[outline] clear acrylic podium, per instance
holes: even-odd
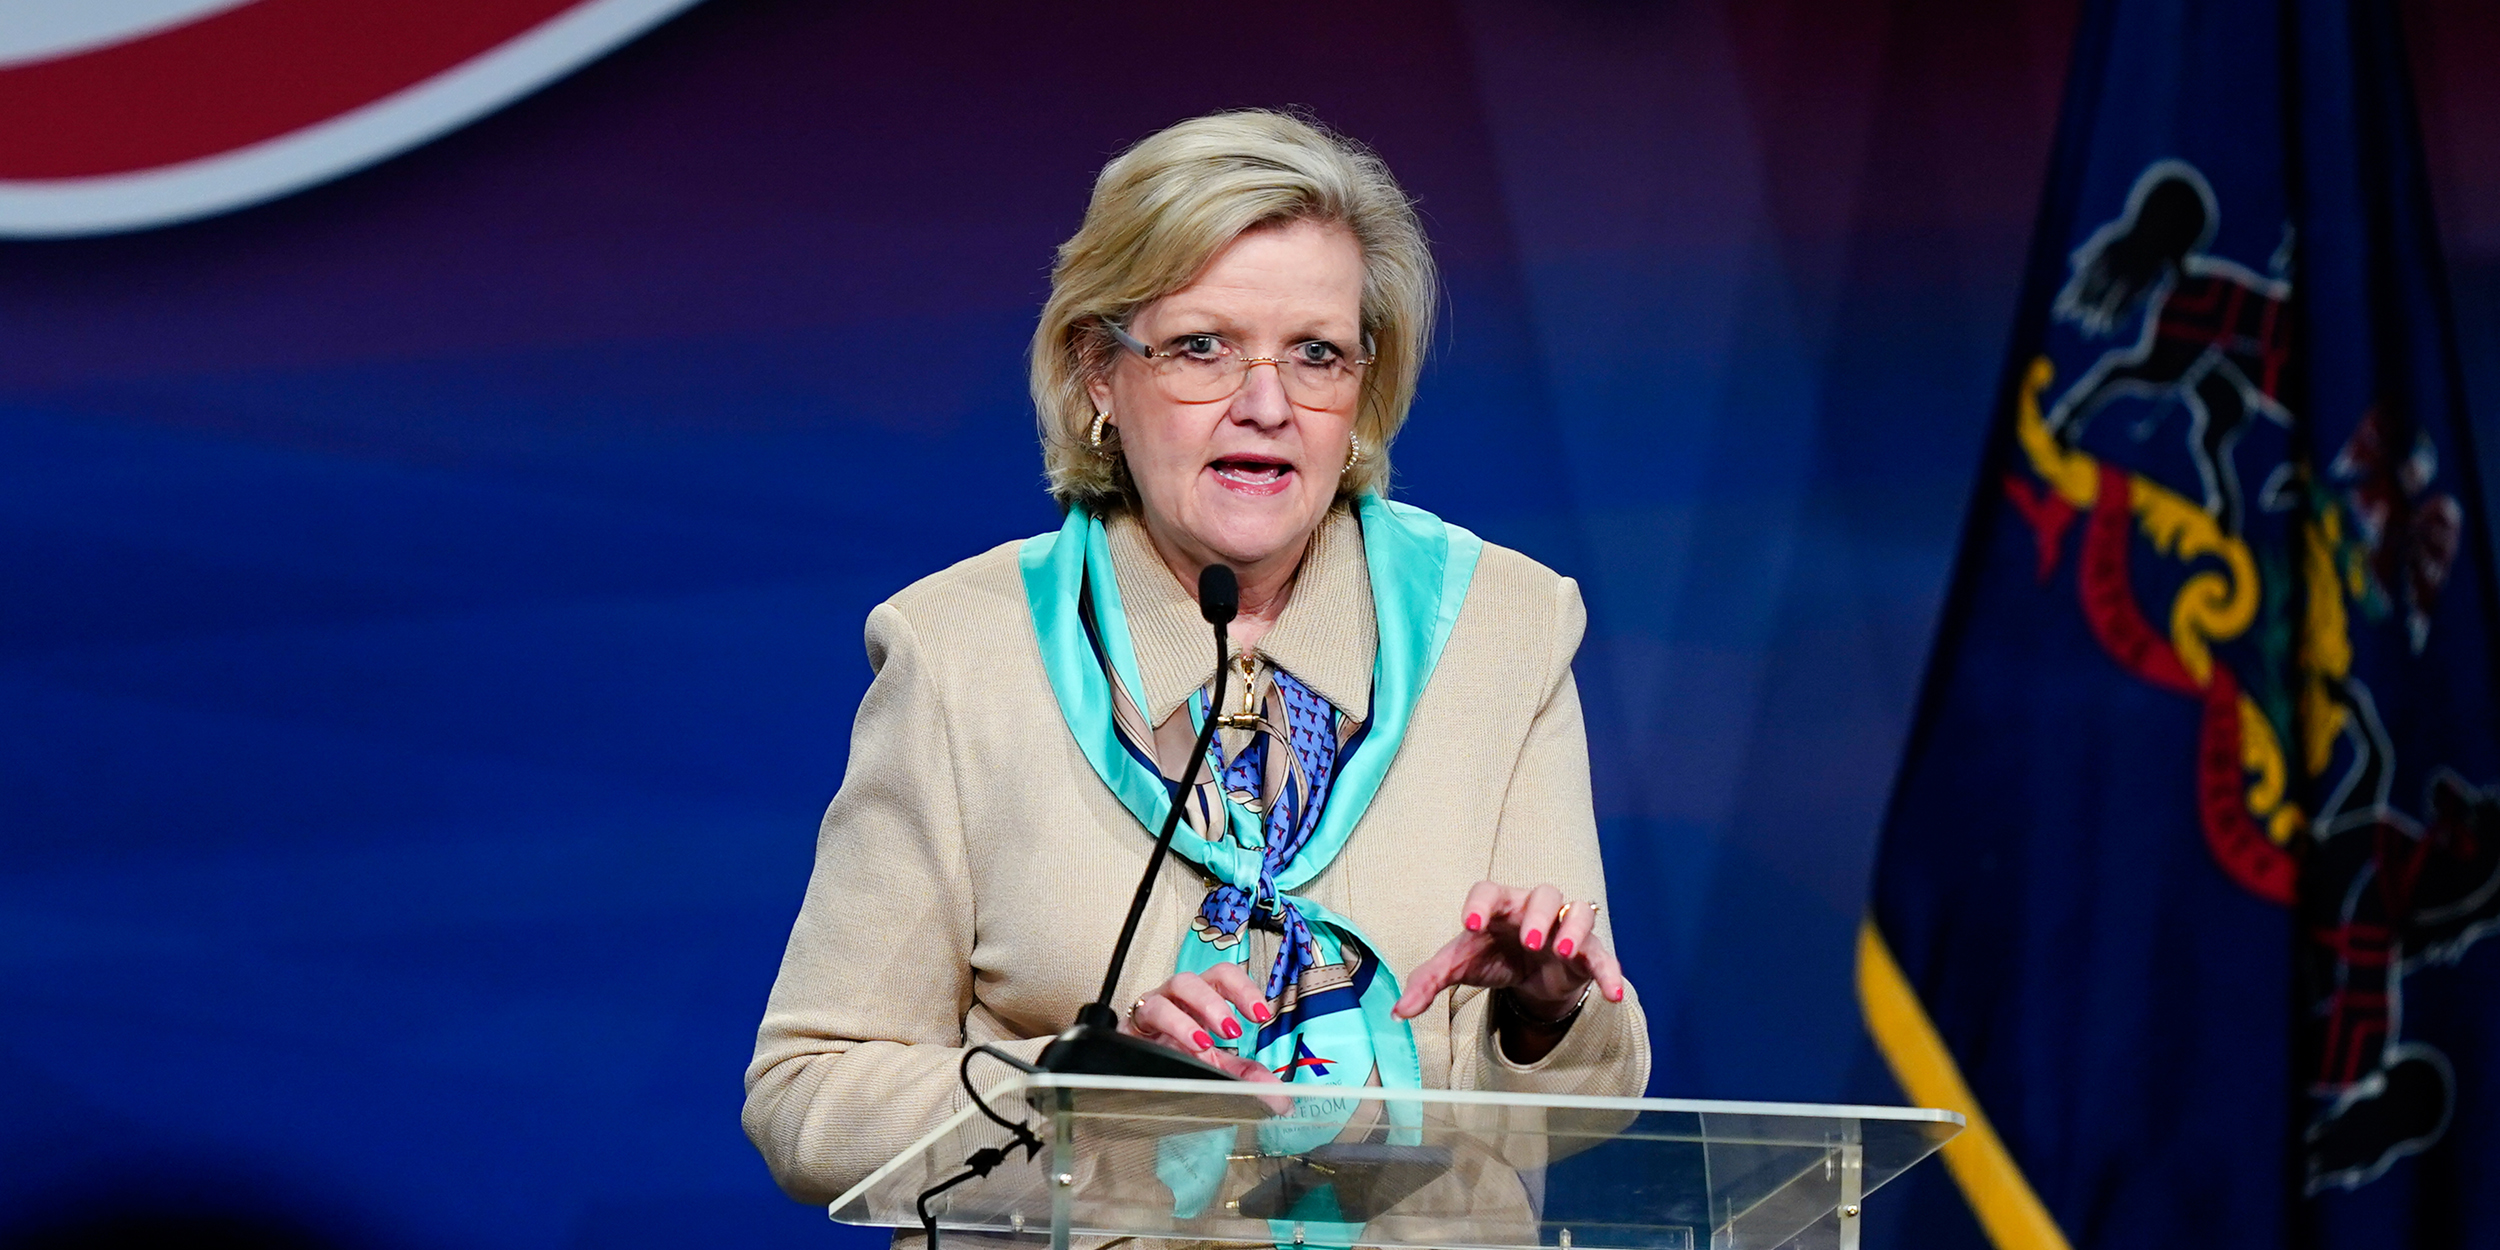
[[[941,1230],[1014,1235],[1067,1250],[1072,1240],[1122,1236],[1308,1247],[1433,1247],[1446,1250],[1855,1250],[1865,1198],[1962,1129],[1958,1113],[1929,1109],[1521,1095],[1470,1091],[1334,1089],[1293,1098],[1289,1086],[1043,1074],[1013,1077],[990,1090],[989,1104],[1009,1119],[1023,1118],[1045,1145],[1029,1162],[1019,1149],[987,1177],[959,1184],[930,1201]],[[1007,1144],[1010,1134],[969,1106],[830,1205],[831,1218],[845,1223],[918,1228],[920,1193],[959,1173],[974,1150]]]

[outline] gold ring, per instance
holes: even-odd
[[[1567,901],[1559,910],[1555,919],[1555,925],[1558,930],[1570,913],[1575,904]]]
[[[1144,1004],[1144,999],[1142,996],[1133,1002],[1128,1014],[1133,1023],[1138,1013],[1142,1008]]]

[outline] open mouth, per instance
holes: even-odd
[[[1283,487],[1294,470],[1290,462],[1262,457],[1230,457],[1211,462],[1210,468],[1220,480],[1236,489],[1257,493],[1268,493]]]

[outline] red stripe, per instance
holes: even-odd
[[[125,43],[0,71],[0,179],[57,179],[133,172],[218,154],[300,130],[434,77],[583,3],[577,0],[260,0]]]

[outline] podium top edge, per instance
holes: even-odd
[[[1279,1092],[1401,1102],[1627,1112],[1650,1112],[1805,1118],[1951,1126],[1947,1138],[1967,1126],[1965,1116],[1952,1110],[1915,1107],[1559,1095],[1468,1090],[1268,1085],[1262,1083],[1134,1078],[1049,1073],[1017,1074],[1005,1077],[984,1091],[984,1100],[993,1104],[1016,1095],[1055,1090],[1190,1094],[1238,1097]],[[910,1148],[891,1159],[826,1206],[830,1216],[874,1189],[891,1174],[913,1162],[925,1150],[980,1113],[967,1102]]]
[[[1380,1087],[1269,1086],[1245,1082],[1133,1078],[1071,1074],[1039,1073],[1011,1076],[993,1089],[992,1094],[1060,1089],[1239,1095],[1270,1092],[1386,1101],[1491,1106],[1547,1107],[1579,1110],[1770,1116],[1948,1124],[1966,1128],[1966,1118],[1957,1111],[1922,1107],[1563,1095],[1444,1089],[1395,1089]]]

